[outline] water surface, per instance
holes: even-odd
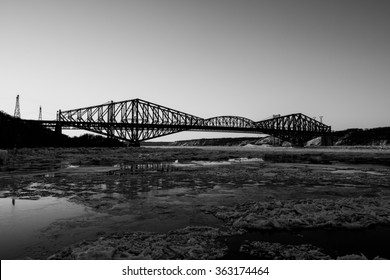
[[[88,210],[84,206],[69,202],[64,198],[44,197],[36,200],[17,199],[9,198],[0,198],[0,259],[11,259],[23,257],[27,247],[39,242],[40,231],[46,227],[51,223],[59,220],[79,216],[85,214]]]

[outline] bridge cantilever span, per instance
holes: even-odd
[[[293,114],[282,116],[277,117],[261,121],[256,123],[259,129],[270,130],[285,130],[283,131],[290,130],[298,131],[315,132],[331,132],[331,127],[324,124],[318,121],[303,114],[297,113],[298,114]]]
[[[295,113],[297,114],[292,114],[273,118],[261,121],[256,123],[257,128],[267,134],[270,134],[282,139],[293,143],[298,145],[304,142],[319,136],[329,136],[331,133],[331,126],[326,125],[320,122],[301,113]],[[332,144],[330,139],[327,139],[330,137],[323,137],[323,144],[325,145]]]
[[[195,126],[203,119],[177,110],[139,99],[118,102],[112,102],[100,105],[66,111],[59,111],[57,119],[61,126],[69,126],[83,129],[136,144],[142,141],[175,133],[189,129],[189,127]]]
[[[111,102],[99,105],[64,111],[58,111],[57,121],[41,121],[39,122],[49,127],[55,127],[59,133],[64,128],[77,128],[87,130],[114,138],[127,141],[134,145],[138,145],[142,141],[188,130],[197,130],[254,133],[268,134],[273,135],[296,144],[300,144],[315,137],[319,136],[328,135],[331,131],[331,127],[315,120],[300,113],[287,115],[256,122],[245,117],[233,116],[220,116],[205,119],[173,109],[140,99],[134,99],[130,100],[117,102]]]

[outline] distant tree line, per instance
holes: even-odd
[[[73,147],[121,147],[126,146],[126,143],[124,143],[116,139],[112,138],[108,138],[103,136],[97,135],[87,134],[83,134],[85,135],[77,136],[79,137],[68,138],[68,146]]]
[[[338,142],[338,145],[346,145],[350,146],[363,145],[373,145],[390,144],[390,127],[377,127],[379,128],[365,129],[359,129],[357,128],[334,132],[335,142]]]
[[[0,148],[5,149],[27,147],[110,147],[125,146],[124,143],[116,139],[109,139],[105,137],[96,135],[87,134],[77,137],[72,138],[66,135],[60,135],[49,129],[38,124],[31,123],[18,118],[15,118],[1,111],[0,112]]]

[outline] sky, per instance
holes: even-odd
[[[21,118],[37,119],[42,105],[43,119],[54,120],[58,109],[67,110],[117,101],[139,98],[204,118],[224,115],[243,116],[258,122],[275,114],[302,113],[311,117],[323,116],[323,122],[334,130],[390,126],[390,1],[330,0],[325,1],[309,0],[147,0],[97,0],[35,1],[0,0],[0,109],[13,115],[15,106],[16,96],[20,95]],[[191,132],[160,139],[207,138],[212,134]]]

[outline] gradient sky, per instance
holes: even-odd
[[[357,127],[363,128],[390,126],[390,1],[330,0],[325,1],[305,0],[239,0],[141,0],[137,1],[99,0],[34,1],[0,0],[0,110],[13,114],[17,94],[19,94],[22,118],[38,119],[39,106],[43,106],[43,119],[54,119],[58,109],[67,110],[114,101],[140,98],[204,118],[222,115],[238,115],[258,121],[275,114],[287,114],[300,112],[312,117],[324,116],[323,121],[335,130]],[[177,134],[176,139],[186,138],[185,134]],[[201,133],[199,137],[209,137],[208,133]],[[197,138],[194,131],[189,137]]]

